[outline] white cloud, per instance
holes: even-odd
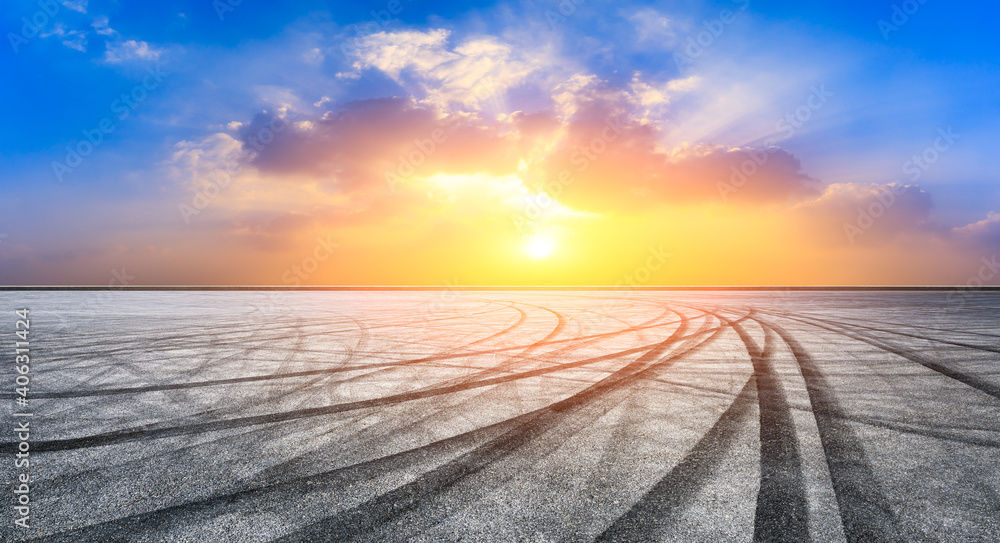
[[[238,166],[242,166],[242,162],[246,158],[241,141],[226,133],[218,133],[207,136],[199,141],[182,141],[176,144],[172,155],[167,162],[168,166],[178,178],[185,179],[187,186],[196,190],[203,188],[211,180],[210,175],[221,171],[232,171]]]
[[[313,64],[319,64],[326,58],[322,52],[319,48],[311,48],[303,53],[303,60],[308,63]]]
[[[576,74],[568,78],[554,89],[552,96],[558,115],[565,120],[569,119],[588,104],[600,103],[613,108],[608,114],[620,115],[624,114],[644,124],[659,124],[666,118],[666,107],[676,95],[689,92],[697,88],[701,82],[699,77],[695,76],[658,83],[645,80],[640,72],[636,72],[628,87],[622,88],[610,84],[592,74]]]
[[[270,85],[257,85],[254,88],[258,96],[259,101],[270,106],[280,118],[285,118],[289,112],[302,112],[308,110],[308,102],[299,97],[292,88]]]
[[[641,74],[637,73],[633,79],[633,92],[637,97],[642,105],[647,106],[663,105],[669,103],[672,98],[679,94],[690,92],[698,88],[702,81],[699,76],[690,76],[685,78],[669,80],[665,83],[659,85],[647,83],[641,80]]]
[[[88,0],[68,0],[61,3],[69,9],[82,13],[87,13]]]
[[[56,23],[50,31],[40,33],[39,35],[41,38],[45,38],[54,36],[58,37],[62,37],[66,35],[66,29],[64,23]]]
[[[86,34],[80,31],[71,31],[67,33],[67,39],[63,40],[62,44],[67,47],[82,52],[86,52],[87,40]]]
[[[524,82],[527,76],[539,68],[541,63],[537,55],[528,55],[493,37],[470,39],[449,50],[448,45],[449,31],[439,29],[426,32],[409,31],[390,33],[382,32],[358,39],[354,67],[357,71],[375,67],[405,87],[417,86],[425,101],[446,108],[456,105],[478,110],[485,101],[497,98],[506,91]]]
[[[628,18],[635,25],[637,33],[637,39],[639,43],[643,43],[653,41],[665,48],[673,46],[676,40],[676,35],[670,20],[652,8],[643,8]]]
[[[591,74],[575,74],[554,89],[552,97],[555,103],[557,113],[564,119],[568,119],[574,115],[579,108],[580,99],[585,89],[588,95],[592,95],[598,93],[598,85],[600,81],[597,77]]]
[[[87,41],[87,37],[84,32],[77,30],[72,30],[68,31],[62,23],[56,23],[51,31],[39,34],[41,38],[52,37],[64,38],[62,44],[67,47],[82,52],[86,52]]]
[[[408,31],[391,33],[382,32],[358,39],[356,55],[358,59],[354,64],[355,69],[377,68],[397,80],[404,69],[412,68],[419,73],[425,73],[442,64],[454,59],[457,55],[447,52],[444,48],[450,32],[446,30],[432,30],[427,32]]]
[[[91,25],[95,30],[98,35],[111,36],[117,35],[117,32],[113,29],[109,27],[109,20],[106,15],[96,16]]]
[[[162,50],[151,47],[146,41],[127,40],[127,41],[108,43],[104,59],[106,62],[115,63],[137,59],[144,60],[157,60],[162,53]]]

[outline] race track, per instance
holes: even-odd
[[[31,420],[32,529],[15,528],[9,490],[0,535],[2,541],[753,541],[1000,541],[1000,293],[952,295],[942,292],[634,292],[616,291],[258,292],[1,292],[3,344],[13,337],[14,309],[31,308],[32,359]],[[2,436],[4,482],[12,487],[15,438],[9,429]],[[0,397],[8,414],[15,398],[12,372],[7,371]]]

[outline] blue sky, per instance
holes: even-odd
[[[995,157],[1000,156],[1000,39],[994,28],[1000,6],[984,2],[909,1],[816,3],[773,1],[662,2],[398,2],[301,2],[289,3],[185,1],[145,2],[87,0],[17,1],[0,7],[0,19],[6,38],[0,52],[4,81],[0,96],[10,106],[8,128],[0,133],[0,184],[7,195],[0,207],[0,282],[106,283],[108,270],[130,265],[152,283],[267,282],[276,275],[250,276],[217,262],[196,264],[209,246],[233,247],[233,224],[245,224],[251,216],[267,225],[283,214],[328,217],[382,206],[373,195],[360,196],[325,178],[303,183],[321,186],[332,207],[318,211],[288,194],[270,193],[271,204],[249,208],[246,200],[219,202],[194,226],[178,221],[177,206],[197,195],[197,173],[179,166],[196,148],[203,158],[213,135],[241,143],[254,119],[278,115],[296,128],[278,136],[286,153],[306,152],[299,132],[324,123],[367,99],[408,99],[440,118],[478,119],[481,130],[498,130],[495,119],[515,113],[556,115],[568,128],[572,120],[559,112],[559,93],[601,95],[628,90],[637,104],[657,93],[651,105],[629,111],[636,124],[656,133],[647,145],[675,162],[685,148],[752,149],[775,145],[794,159],[819,192],[787,204],[789,210],[894,182],[918,186],[931,203],[911,210],[898,206],[900,228],[887,234],[895,254],[911,244],[959,248],[972,265],[1000,244],[1000,197]],[[461,56],[470,63],[491,62],[486,78],[501,86],[487,101],[459,99],[461,74],[430,65],[420,55]],[[270,190],[288,186],[279,161],[268,154],[245,158],[245,169]],[[107,119],[113,128],[75,168],[53,167]],[[915,178],[906,172],[908,162],[934,145],[942,129],[959,137]],[[830,95],[800,126],[785,132],[780,122],[806,105],[817,87]],[[974,269],[957,265],[905,281],[961,283]],[[327,281],[359,281],[388,258],[383,254],[348,277],[322,276]],[[854,244],[845,266],[878,266]],[[570,195],[583,211],[599,214],[612,211],[587,207],[592,195]],[[593,77],[591,84],[563,91],[573,76]],[[168,272],[160,260],[171,257],[189,264]],[[231,259],[242,264],[256,259],[249,247]],[[418,280],[432,282],[451,273],[443,268]],[[467,53],[462,44],[500,49]],[[411,46],[406,62],[389,56]],[[357,259],[377,250],[357,244]],[[283,262],[295,261],[296,248],[288,247]],[[327,152],[309,143],[309,157]],[[816,281],[837,282],[834,276],[818,275]],[[974,230],[976,240],[954,237]],[[142,96],[131,105],[122,95]],[[893,283],[892,275],[871,280]],[[325,222],[317,229],[341,228]]]

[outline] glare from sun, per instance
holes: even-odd
[[[553,240],[544,236],[532,236],[527,242],[525,246],[525,251],[531,258],[538,259],[543,259],[549,257],[555,250],[555,244]]]

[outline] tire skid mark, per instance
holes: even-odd
[[[886,341],[875,338],[868,334],[850,330],[845,326],[836,326],[828,324],[819,324],[826,321],[818,321],[808,320],[791,316],[784,316],[787,318],[800,321],[868,344],[872,346],[899,356],[925,367],[935,372],[969,386],[991,396],[996,399],[1000,399],[1000,385],[988,381],[973,375],[967,374],[932,361],[919,354],[913,349],[907,349]]]
[[[714,473],[727,452],[735,445],[739,429],[751,422],[751,410],[756,394],[756,380],[750,377],[730,405],[709,430],[668,474],[662,478],[632,507],[596,538],[595,542],[644,542],[670,522],[677,513],[687,507],[692,499]]]
[[[746,347],[753,367],[760,415],[760,465],[761,481],[757,501],[754,531],[754,541],[810,541],[808,521],[808,505],[796,430],[789,405],[784,393],[780,378],[774,369],[771,361],[774,355],[774,334],[767,326],[753,318],[753,310],[746,317],[761,326],[764,332],[764,347],[758,347],[740,323],[731,322],[717,313],[712,313],[731,326]]]
[[[510,302],[506,307],[514,309],[519,312],[519,319],[504,329],[489,336],[467,343],[431,357],[431,361],[444,360],[449,355],[462,352],[462,351],[480,343],[497,338],[510,333],[514,330],[522,325],[527,319],[527,314],[519,308],[515,307],[515,302]],[[395,362],[382,364],[378,366],[373,365],[367,366],[375,370],[371,371],[336,381],[336,386],[342,386],[353,381],[370,378],[381,373],[389,372],[395,369],[399,369],[414,363],[425,363],[429,360],[419,359],[415,361]],[[436,383],[437,386],[449,384],[456,384],[457,382]]]
[[[427,390],[410,392],[365,400],[275,413],[170,427],[140,427],[75,438],[41,441],[37,442],[33,448],[40,452],[66,450],[116,444],[147,439],[156,439],[196,433],[287,421],[396,404],[403,402],[455,393],[553,373],[566,369],[618,358],[647,351],[659,344],[642,346],[576,361],[483,380]],[[17,443],[8,442],[0,444],[0,450],[13,450]],[[693,335],[704,335],[707,331]]]
[[[653,321],[629,328],[627,322],[612,316],[627,326],[621,330],[613,323],[603,323],[601,328],[613,331],[583,337],[586,328],[571,332],[569,327],[553,337],[551,331],[542,341],[511,345],[516,339],[493,341],[519,328],[529,317],[513,302],[500,308],[504,312],[488,324],[453,331],[448,322],[477,319],[472,309],[454,310],[439,327],[385,324],[387,321],[402,321],[398,312],[370,311],[364,321],[393,329],[390,333],[402,336],[394,344],[400,348],[369,347],[370,352],[361,351],[361,342],[352,349],[344,343],[347,359],[319,360],[324,349],[295,348],[297,354],[310,353],[311,363],[321,367],[300,372],[283,373],[290,365],[266,366],[268,374],[213,380],[210,366],[189,369],[186,364],[171,370],[188,383],[32,394],[41,397],[85,398],[82,401],[69,402],[92,412],[98,397],[245,383],[264,382],[264,394],[257,394],[258,412],[293,408],[291,411],[216,421],[224,411],[211,410],[155,423],[73,439],[44,441],[31,444],[38,453],[138,442],[140,445],[126,450],[147,453],[143,441],[185,435],[197,436],[199,444],[191,445],[186,439],[148,445],[149,458],[173,455],[183,461],[183,449],[197,450],[206,438],[208,443],[243,443],[251,451],[255,442],[274,442],[283,438],[285,426],[271,425],[272,422],[289,422],[312,435],[338,435],[336,428],[351,428],[350,420],[361,421],[370,416],[390,417],[376,425],[364,427],[372,433],[353,432],[347,436],[354,452],[339,461],[349,465],[328,470],[331,442],[281,457],[281,462],[246,479],[236,475],[232,484],[207,490],[195,498],[173,493],[170,506],[147,501],[116,514],[127,515],[107,520],[115,511],[105,511],[101,522],[36,539],[46,541],[124,541],[140,535],[149,539],[170,538],[193,529],[229,524],[233,514],[289,519],[284,529],[293,531],[281,540],[402,540],[419,535],[420,530],[439,525],[458,510],[475,515],[489,512],[476,507],[490,503],[499,489],[512,491],[517,496],[517,488],[511,485],[512,477],[533,477],[531,469],[549,454],[558,450],[567,438],[594,426],[595,421],[644,388],[637,385],[637,380],[659,380],[659,374],[677,381],[687,374],[682,370],[668,370],[673,359],[681,360],[690,351],[711,343],[730,327],[742,338],[755,373],[734,396],[735,390],[720,392],[717,410],[725,400],[733,400],[708,432],[691,440],[702,438],[646,495],[659,488],[661,501],[648,503],[645,495],[598,538],[603,541],[648,540],[657,529],[667,528],[699,498],[699,490],[712,482],[722,463],[731,461],[733,445],[719,445],[728,439],[741,443],[752,429],[755,403],[760,407],[761,491],[757,497],[754,540],[792,539],[788,532],[778,530],[776,519],[791,519],[808,527],[808,519],[788,514],[796,509],[794,502],[782,501],[782,496],[795,495],[786,488],[788,481],[795,481],[794,473],[780,466],[794,465],[802,452],[789,456],[789,435],[792,443],[803,435],[795,436],[795,426],[782,423],[792,421],[780,376],[786,375],[784,342],[793,355],[803,377],[847,541],[904,541],[927,535],[904,523],[874,477],[876,471],[866,455],[866,441],[875,428],[943,440],[941,447],[967,445],[998,448],[1000,440],[990,439],[989,429],[968,428],[979,435],[957,436],[950,432],[959,429],[850,416],[832,386],[840,387],[839,374],[824,374],[802,345],[799,331],[812,326],[874,347],[916,363],[909,366],[890,356],[888,361],[905,370],[900,375],[922,377],[929,384],[951,384],[926,371],[925,368],[996,397],[999,386],[977,377],[944,367],[931,356],[908,346],[921,343],[907,341],[906,337],[987,351],[1000,352],[992,348],[921,336],[916,327],[900,332],[878,328],[891,323],[858,321],[844,313],[811,315],[749,310],[741,306],[718,310],[736,320],[728,321],[712,312],[690,317],[691,322],[705,318],[699,331],[691,332],[694,327],[679,323],[678,330],[668,329],[679,321],[646,326]],[[416,439],[392,440],[392,448],[379,448],[380,454],[392,454],[368,460],[365,445],[384,443],[402,424],[404,428],[433,427],[445,417],[454,417],[457,409],[476,406],[482,398],[493,393],[492,402],[519,401],[524,396],[518,380],[544,377],[524,384],[558,384],[561,400],[526,413],[512,409],[484,421],[490,425],[472,428],[468,423],[455,428],[460,434],[448,437],[433,432],[411,432]],[[380,372],[411,366],[418,387],[426,384],[416,371],[445,369],[448,373],[434,374],[448,378],[429,388],[373,399],[300,409],[302,406],[316,403],[325,389]],[[256,331],[224,321],[216,330],[200,334],[205,342],[197,346],[226,350],[221,360],[237,366],[241,357],[260,357]],[[148,380],[149,363],[156,364],[158,361],[116,360],[116,372],[107,367],[107,362],[96,358],[112,351],[85,355],[89,364],[69,364],[95,373],[80,380],[79,386],[92,386],[116,376],[119,383],[133,375],[140,384]],[[654,341],[689,326],[675,339],[669,350],[633,374],[617,377],[621,371],[639,362],[614,359],[639,355],[644,358],[660,344]],[[620,338],[635,332],[634,346],[642,340],[643,346],[619,351],[617,340],[585,352],[617,351],[606,355],[553,364],[559,354],[563,361],[581,357],[574,352],[604,339]],[[494,366],[470,379],[452,368],[460,367],[474,373],[483,369],[482,360],[467,365],[450,360],[493,354]],[[356,483],[371,485],[338,511],[323,501],[351,491]],[[420,359],[395,360],[400,350],[421,356],[426,350],[406,347],[406,337],[424,333],[413,345],[433,346],[436,351]],[[282,318],[283,327],[301,332],[309,327],[308,337],[328,337],[330,331]],[[127,353],[148,353],[157,351],[134,334],[124,338],[130,347],[118,350]],[[147,411],[161,405],[156,397],[139,398],[139,406]],[[765,453],[767,425],[775,433],[775,452]],[[173,340],[156,344],[169,349],[185,349],[192,345]],[[579,374],[565,370],[612,359],[612,363],[600,364]],[[309,516],[295,516],[305,504],[297,501],[299,497],[310,499]],[[992,401],[960,386],[950,387],[982,401]],[[620,380],[620,383],[597,392],[591,390],[607,380]],[[174,362],[184,362],[175,354],[168,360],[159,361],[167,371]],[[137,474],[142,471],[142,459],[136,458],[128,463]],[[1000,503],[994,488],[983,487],[993,504]],[[378,385],[385,386],[383,394],[398,391],[391,388],[397,377]],[[511,308],[521,312],[521,318],[507,329],[499,329],[510,324],[517,316],[506,312]],[[58,478],[71,483],[77,473],[62,473]],[[295,396],[285,399],[282,387],[293,387]],[[976,478],[973,470],[967,484],[988,484]],[[960,376],[993,390],[993,393],[961,380]],[[321,418],[325,413],[318,410],[332,409],[329,413],[343,413],[337,417]],[[751,321],[760,326],[762,336],[755,328],[738,324]],[[105,341],[106,334],[88,336],[92,341]],[[0,443],[0,451],[13,449],[14,443]],[[220,390],[219,393],[251,390],[253,387]],[[348,532],[328,532],[337,526],[347,526]],[[162,480],[169,475],[165,467],[155,476]],[[514,367],[498,371],[495,364],[500,363]],[[52,370],[70,375],[69,366]],[[962,351],[941,346],[940,349],[954,354]],[[775,385],[767,399],[768,379]],[[199,435],[231,428],[238,431]],[[767,481],[780,491],[767,492]],[[770,321],[789,326],[791,333]],[[644,335],[645,329],[664,333]],[[986,525],[979,534],[988,539]],[[765,463],[773,463],[769,477]],[[880,461],[878,474],[886,476]],[[500,302],[490,301],[478,310]],[[358,363],[370,359],[378,364]],[[563,311],[564,305],[550,306]],[[300,381],[274,381],[290,378]],[[139,422],[153,418],[141,416]],[[399,448],[414,447],[395,453]],[[954,372],[958,377],[939,370]],[[437,398],[432,401],[410,401]]]
[[[845,328],[859,328],[896,335],[956,346],[996,353],[1000,353],[1000,347],[993,347],[943,339],[925,335],[919,335],[896,330],[886,329],[856,322],[852,323],[845,323],[840,321],[829,319],[822,319],[815,317],[810,317],[814,320]]]
[[[550,344],[563,332],[569,320],[561,313],[545,307],[532,304],[521,304],[543,310],[553,314],[558,319],[555,327],[543,338],[525,346],[521,346],[522,351],[513,355],[505,360],[488,368],[459,379],[444,381],[444,385],[455,385],[478,380],[490,375],[495,375],[505,372],[518,362],[523,360],[543,346]]]
[[[395,434],[403,430],[412,429],[433,420],[451,416],[456,412],[460,413],[469,410],[478,409],[486,397],[494,393],[498,390],[490,387],[477,395],[454,398],[446,396],[438,403],[430,408],[434,411],[429,412],[425,406],[413,406],[407,411],[397,416],[409,421],[405,426],[382,430],[382,435],[370,439],[385,439],[385,433]],[[681,339],[695,338],[714,330],[711,323],[706,320],[697,332],[689,334]],[[668,309],[655,320],[672,312]],[[584,387],[592,381],[580,382]],[[517,382],[512,380],[511,385]]]
[[[127,527],[129,532],[139,529],[148,530],[161,523],[168,522],[179,513],[189,513],[200,517],[215,516],[205,509],[215,510],[219,515],[232,504],[244,499],[253,499],[260,493],[286,492],[293,497],[297,488],[307,492],[316,490],[305,486],[318,480],[321,485],[338,484],[348,486],[364,479],[374,478],[387,471],[426,461],[428,456],[459,444],[472,445],[486,437],[487,444],[476,447],[473,452],[480,451],[480,463],[485,467],[487,458],[483,455],[488,445],[493,445],[494,453],[506,448],[515,449],[514,438],[519,437],[523,440],[531,440],[537,432],[537,424],[542,416],[548,416],[554,423],[561,413],[583,405],[602,392],[628,384],[625,378],[635,374],[636,365],[646,365],[670,345],[665,343],[694,339],[696,335],[681,336],[685,325],[678,328],[668,340],[642,348],[644,355],[603,380],[572,396],[559,402],[513,418],[413,449],[380,458],[271,486],[246,490],[127,517],[85,527],[61,534],[58,540],[75,541],[82,535],[107,537]],[[386,493],[374,499],[385,499]],[[466,453],[462,458],[467,458],[470,453]],[[439,471],[440,467],[430,473]]]
[[[879,486],[872,467],[860,439],[847,422],[848,418],[823,374],[803,346],[785,329],[773,323],[757,320],[761,325],[773,330],[792,351],[805,381],[810,402],[819,432],[840,513],[845,536],[850,543],[885,542],[901,542],[905,540],[901,535],[895,512]]]
[[[444,456],[455,449],[470,448],[478,441],[508,431],[509,427],[522,423],[538,413],[531,412],[484,427],[476,429],[413,449],[322,472],[284,480],[275,484],[266,484],[119,518],[66,531],[41,539],[45,541],[64,541],[75,543],[82,540],[103,541],[123,541],[121,534],[154,531],[184,515],[189,515],[204,519],[223,515],[228,509],[245,507],[247,502],[264,501],[271,507],[280,507],[307,493],[322,491],[346,491],[356,484],[420,463],[435,464],[428,460],[433,457]]]
[[[223,336],[234,331],[251,335],[260,330],[262,325],[240,321],[231,323],[233,327],[224,331],[218,330],[213,334],[207,334],[204,327],[193,327],[168,336],[152,337],[142,337],[142,348],[131,346],[107,348],[107,339],[99,334],[94,344],[74,343],[74,349],[89,351],[93,348],[100,348],[103,356],[118,354],[133,354],[137,352],[159,352],[176,348],[189,348],[192,336]],[[304,340],[316,336],[325,336],[331,333],[352,332],[353,328],[331,331],[323,328],[330,326],[331,322],[323,322],[315,324],[298,324],[281,320],[281,324],[273,322],[265,324],[267,330],[273,333],[290,333],[298,329]],[[451,315],[426,319],[426,322],[460,320],[487,315],[507,307],[503,306],[470,315]],[[401,327],[411,323],[413,319],[399,318],[394,322],[388,319],[375,317],[379,324],[367,327],[369,330]],[[244,338],[228,338],[219,345],[234,346],[242,346]],[[63,356],[52,356],[46,358],[47,363],[74,359],[74,354]],[[70,365],[59,369],[83,369],[104,364],[99,362],[88,366]],[[488,302],[473,309],[481,309],[497,302]],[[116,337],[116,342],[121,345],[126,338]],[[94,336],[95,334],[76,334],[81,337]],[[341,321],[346,322],[353,320],[349,316]],[[314,332],[305,331],[319,328]]]
[[[958,334],[970,336],[976,336],[1000,340],[1000,335],[974,331],[935,327],[910,323],[902,323],[891,321],[885,321],[855,320],[854,324],[863,323],[870,325],[897,326],[903,328],[929,330],[941,332],[946,332],[950,334]],[[802,311],[801,316],[816,318],[815,315],[810,315]],[[894,332],[891,330],[882,330],[888,332]]]
[[[513,324],[502,330],[496,333],[463,346],[463,348],[467,348],[476,345],[494,340],[500,337],[511,333],[523,325],[527,320],[527,313],[523,310],[515,306],[514,302],[511,302],[510,307],[519,313],[519,317]]]
[[[521,352],[509,358],[502,363],[493,365],[463,378],[445,382],[449,385],[475,381],[489,376],[506,373],[517,363],[529,360],[536,361],[531,354],[547,339],[551,341],[548,337]],[[546,358],[554,356],[564,355],[607,339],[606,337],[593,337],[589,339],[576,338],[580,340],[568,344],[560,348],[545,353]],[[614,331],[615,337],[633,332],[640,327],[650,327],[655,323],[662,320],[671,314],[676,315],[680,320],[670,322],[684,324],[686,318],[666,306],[662,314],[638,326],[632,326]],[[566,323],[562,323],[558,329],[563,329]],[[563,317],[560,315],[561,322]]]
[[[682,340],[689,322],[686,318],[681,326],[667,339],[657,344],[640,357],[577,394],[539,410],[537,414],[509,432],[442,466],[430,471],[413,482],[383,494],[359,506],[320,522],[313,523],[279,540],[284,541],[345,541],[374,539],[379,540],[390,536],[396,541],[406,537],[398,528],[386,534],[390,523],[402,516],[421,508],[438,509],[428,501],[438,499],[454,485],[513,455],[530,442],[544,439],[543,435],[567,423],[568,418],[576,418],[569,435],[588,425],[627,398],[627,394],[619,396],[608,404],[599,402],[615,392],[629,392],[625,387],[648,374],[671,364],[693,350],[714,340],[721,332],[721,328],[700,343],[683,347],[669,356],[663,357],[670,347]],[[495,480],[491,479],[483,482],[495,484]],[[559,446],[563,440],[558,440],[553,446]]]
[[[956,435],[952,433],[945,432],[930,428],[906,424],[895,421],[890,421],[867,418],[847,416],[846,419],[855,422],[878,428],[904,433],[934,438],[939,440],[983,447],[996,448],[1000,448],[1000,440],[994,439],[989,439],[972,436]]]
[[[160,385],[152,385],[124,388],[88,390],[73,390],[54,392],[39,392],[31,395],[36,398],[63,398],[93,396],[101,396],[153,392],[183,388],[193,388],[290,378],[376,369],[471,357],[519,350],[525,348],[524,344],[484,350],[441,354],[400,361],[366,364],[290,372],[278,375],[260,375],[203,381],[190,383],[180,383]],[[554,345],[585,341],[591,339],[607,339],[627,333],[634,332],[641,328],[625,329],[574,338],[549,341],[544,345]],[[679,320],[649,325],[644,329],[652,329],[679,323]],[[5,396],[0,392],[0,400]]]

